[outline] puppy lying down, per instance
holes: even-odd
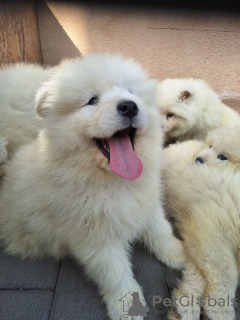
[[[173,307],[169,315],[169,319],[179,319],[180,314],[184,320],[200,320],[200,314],[199,297],[202,297],[202,304],[205,315],[211,320],[235,320],[234,306],[236,305],[235,294],[238,281],[240,266],[240,256],[239,252],[240,242],[240,221],[239,217],[240,211],[240,174],[238,170],[240,161],[240,146],[239,141],[240,127],[218,129],[206,139],[212,144],[208,145],[199,141],[188,141],[170,146],[164,150],[163,178],[164,186],[164,202],[167,212],[174,218],[176,226],[184,241],[188,257],[188,261],[183,278],[178,287],[173,293],[173,297],[178,299],[177,305]],[[182,305],[178,302],[182,297]]]
[[[161,118],[161,123],[163,130],[165,133],[165,144],[177,141],[185,141],[191,139],[202,140],[204,141],[211,130],[224,127],[231,127],[236,125],[240,125],[240,117],[238,113],[229,107],[222,103],[219,97],[206,82],[200,79],[166,79],[159,83],[158,101]]]
[[[172,268],[182,268],[185,260],[182,242],[174,237],[169,223],[165,217],[159,197],[160,187],[159,177],[162,154],[161,146],[162,136],[159,125],[159,114],[156,105],[156,82],[149,79],[140,66],[130,59],[125,59],[119,55],[108,55],[95,54],[82,58],[63,62],[57,69],[56,73],[38,91],[36,99],[36,112],[43,120],[42,129],[36,141],[21,148],[8,165],[0,196],[0,237],[8,253],[26,257],[42,257],[48,255],[61,258],[68,254],[75,256],[85,267],[87,274],[98,284],[100,293],[105,301],[110,319],[116,320],[123,319],[124,313],[120,299],[130,291],[137,292],[144,305],[144,298],[141,288],[134,278],[129,258],[130,244],[134,239],[141,239],[158,258]],[[143,317],[128,316],[128,319],[143,319]]]

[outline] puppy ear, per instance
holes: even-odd
[[[178,100],[181,102],[182,102],[190,98],[192,95],[189,91],[182,91],[180,95]]]
[[[36,113],[39,118],[45,118],[48,114],[50,109],[47,102],[49,93],[49,90],[47,86],[42,86],[37,92],[35,100],[35,109]]]

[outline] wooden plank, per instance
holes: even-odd
[[[35,3],[34,0],[17,1],[13,0],[1,0],[0,3],[0,63],[10,63],[22,61],[27,62],[35,62],[42,63],[41,49],[40,44],[38,27]]]

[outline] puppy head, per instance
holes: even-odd
[[[116,169],[118,159],[123,166],[124,158],[130,157],[129,162],[133,161],[131,168],[135,167],[140,168],[134,155],[133,148],[137,156],[141,156],[142,149],[137,147],[143,137],[153,136],[158,124],[159,119],[155,101],[157,85],[155,81],[149,80],[147,75],[136,62],[130,59],[124,59],[121,55],[99,54],[93,54],[79,59],[64,61],[49,81],[39,91],[36,98],[36,113],[45,120],[45,130],[48,138],[59,151],[70,153],[75,150],[80,150],[83,158],[90,163],[93,161],[105,169],[109,169],[109,161],[113,161],[112,165]]]
[[[240,142],[239,138],[240,134],[240,126],[237,126],[229,128],[227,127],[214,130],[209,133],[207,137],[207,141],[208,147],[199,152],[195,159],[198,164],[205,164],[209,166],[218,167],[223,169],[228,167],[236,171],[240,170]]]
[[[159,83],[159,92],[158,96],[159,100],[159,105],[161,117],[161,124],[167,141],[176,140],[185,140],[184,137],[186,135],[191,138],[195,138],[194,134],[200,129],[201,130],[204,126],[203,122],[206,118],[202,116],[205,111],[206,103],[206,94],[215,94],[204,81],[197,79],[167,79]]]
[[[196,157],[199,153],[199,152],[207,147],[207,145],[205,142],[194,140],[187,140],[189,141],[179,142],[175,143],[177,144],[172,144],[168,146],[168,147],[164,149],[164,161],[163,163],[164,171],[170,172],[172,175],[172,170],[177,169],[181,170],[184,167],[189,165],[190,164],[194,163]]]

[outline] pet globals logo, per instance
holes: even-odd
[[[123,318],[128,319],[128,316],[132,316],[130,317],[137,316],[145,316],[148,311],[149,311],[149,307],[143,305],[139,298],[139,293],[137,292],[131,292],[131,291],[128,293],[118,301],[121,301],[123,304],[123,312],[127,312],[123,315]]]

